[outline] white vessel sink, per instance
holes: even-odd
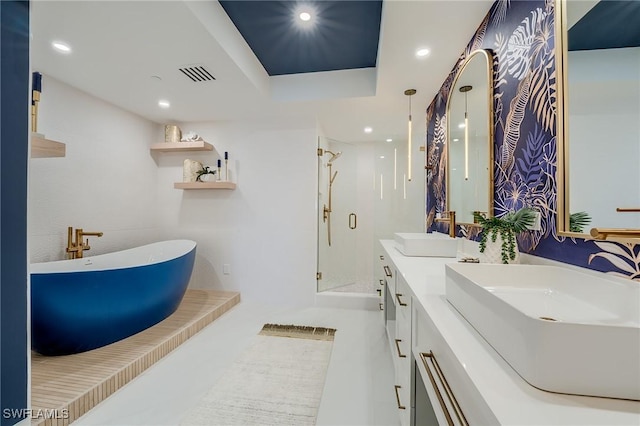
[[[440,233],[395,233],[395,240],[399,251],[403,254],[407,256],[440,257],[456,257],[458,249],[458,239],[449,237],[449,235]]]
[[[640,285],[636,282],[584,273],[561,267],[530,265],[450,264],[446,267],[446,298],[495,350],[530,384],[540,389],[561,393],[640,400]]]

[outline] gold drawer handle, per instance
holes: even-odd
[[[384,272],[385,270],[385,275],[388,277],[392,277],[392,274],[390,269],[389,266],[385,265],[384,267],[383,265]]]
[[[398,356],[401,358],[406,358],[406,355],[401,353],[400,346],[399,348],[399,343],[403,341],[400,339],[395,339],[395,342],[397,350]]]
[[[400,297],[404,295],[402,294],[396,293],[396,298],[400,306],[407,306],[407,304],[401,301]]]
[[[446,419],[449,426],[454,426],[455,424],[442,394],[436,382],[436,376],[442,385],[447,398],[449,400],[459,424],[464,426],[468,426],[468,423],[439,365],[431,350],[427,353],[421,353],[420,356],[424,365],[432,386],[435,392]]]
[[[403,410],[407,408],[401,404],[399,395],[398,390],[402,388],[401,387],[400,385],[394,385],[398,408],[399,409]]]

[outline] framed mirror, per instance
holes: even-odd
[[[561,0],[556,3],[561,12],[557,32],[557,66],[559,90],[558,135],[558,235],[592,237],[599,239],[640,238],[640,1]],[[584,224],[577,221],[581,215],[590,217]]]
[[[447,165],[447,211],[455,211],[457,222],[463,224],[474,224],[473,213],[477,211],[488,217],[493,215],[493,80],[492,54],[486,50],[477,50],[470,53],[455,77],[447,102],[447,143],[446,147]]]

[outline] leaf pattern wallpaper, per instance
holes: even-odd
[[[541,230],[524,233],[517,238],[520,250],[527,253],[640,281],[640,245],[558,236],[556,230],[557,194],[556,170],[557,166],[556,144],[557,92],[555,67],[554,0],[497,0],[492,7],[426,111],[427,139],[426,162],[428,166],[426,180],[426,229],[445,232],[448,225],[434,221],[437,215],[446,211],[446,101],[453,81],[467,56],[476,49],[490,49],[494,56],[494,214],[498,216],[528,206],[541,212]],[[456,230],[458,236],[474,239],[478,237],[474,227],[462,227]]]

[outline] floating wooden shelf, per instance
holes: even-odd
[[[204,141],[195,141],[193,142],[189,142],[161,143],[153,144],[150,149],[153,152],[175,152],[198,151],[212,151],[214,146]]]
[[[34,133],[31,137],[31,158],[42,158],[65,157],[66,153],[66,145],[63,143],[46,139],[40,135]]]
[[[187,190],[198,189],[222,189],[233,190],[236,188],[236,184],[232,182],[220,181],[216,181],[212,182],[178,182],[174,183],[174,189],[183,189]]]

